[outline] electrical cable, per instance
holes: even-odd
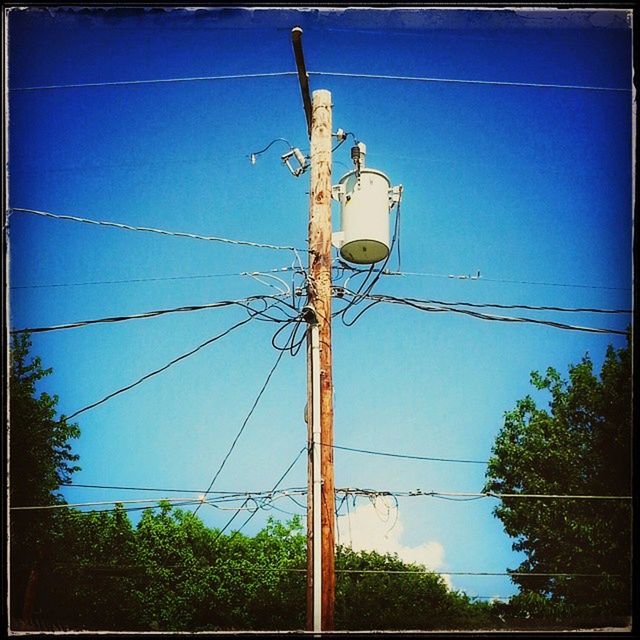
[[[291,463],[280,477],[276,482],[271,491],[271,492],[275,492],[280,484],[299,460],[303,453],[307,451],[307,447],[305,446],[300,450]],[[243,523],[238,530],[234,531],[234,532],[230,537],[230,539],[241,532],[242,530],[248,523],[253,517],[257,511],[249,516]]]
[[[152,503],[158,502],[158,499],[152,499],[120,500],[121,499],[95,502],[71,503],[59,503],[51,505],[17,506],[10,507],[10,510],[15,511],[40,510],[52,510],[64,508],[73,508],[89,506],[100,506],[114,504],[129,504]],[[179,502],[192,501],[195,499],[188,497],[182,497],[178,498],[163,498],[162,501],[169,502]]]
[[[293,147],[290,142],[286,139],[281,137],[278,137],[273,140],[264,148],[258,151],[253,152],[249,155],[254,156],[260,155],[265,152],[274,144],[279,141],[284,142],[291,150]]]
[[[294,495],[304,495],[308,493],[307,488],[291,488],[278,490],[279,485],[306,449],[306,446],[298,454],[282,476],[271,490],[258,492],[240,492],[224,494],[220,492],[212,492],[220,495],[207,499],[203,498],[206,492],[197,498],[183,497],[176,498],[118,499],[77,503],[59,503],[44,505],[11,506],[9,511],[46,511],[71,508],[111,505],[120,505],[108,511],[120,509],[124,504],[143,504],[147,506],[126,508],[124,511],[159,507],[164,502],[174,506],[202,504],[207,504],[223,510],[219,505],[244,499],[242,506],[231,508],[238,512],[244,510],[252,511],[249,520],[258,510],[275,508],[272,502],[287,497],[302,509],[306,509],[305,505],[295,500]],[[390,497],[394,499],[395,521],[391,528],[396,524],[398,516],[398,498],[421,497],[443,498],[462,502],[485,498],[493,498],[501,500],[518,499],[571,500],[633,500],[633,496],[605,495],[551,494],[501,493],[487,492],[481,493],[425,491],[421,490],[403,491],[379,490],[347,487],[334,489],[336,498],[342,496],[336,512],[346,503],[350,526],[349,496],[355,506],[357,497],[367,497],[377,510],[377,498]],[[383,521],[389,521],[392,508],[385,502],[387,509],[387,516]],[[249,502],[253,502],[254,508],[245,508]],[[245,526],[246,521],[238,531]]]
[[[21,92],[79,88],[102,87],[145,85],[176,83],[210,81],[240,79],[252,79],[291,76],[297,75],[296,72],[285,71],[283,72],[257,73],[229,75],[172,78],[141,80],[117,81],[85,83],[65,84],[21,87],[8,88],[9,92]]]
[[[402,81],[476,85],[524,87],[613,92],[622,92],[629,93],[632,89],[617,87],[605,87],[586,85],[573,85],[508,81],[479,80],[447,78],[407,76],[401,76],[381,74],[364,74],[329,71],[307,71],[308,76],[319,76]],[[145,85],[240,79],[251,79],[292,76],[298,75],[295,71],[229,75],[136,80],[83,83],[49,85],[8,88],[9,92],[21,92],[81,88]]]
[[[587,578],[624,577],[619,574],[597,573],[576,573],[566,572],[562,573],[542,572],[471,572],[460,571],[448,572],[425,567],[421,569],[349,569],[336,568],[335,573],[354,574],[411,574],[426,575],[433,574],[447,576],[472,576],[476,577],[489,576],[500,576],[509,577],[513,576],[554,577],[583,577]],[[306,573],[307,568],[287,567],[252,567],[244,566],[243,571],[263,573],[268,572],[285,572]],[[144,565],[108,565],[88,566],[84,565],[85,568],[102,568],[141,569]],[[470,598],[507,599],[510,597],[502,596],[466,596]],[[68,562],[60,562],[56,565],[65,566],[78,563]],[[166,568],[178,568],[183,565],[162,565]]]
[[[405,76],[401,76],[377,74],[368,74],[348,73],[328,71],[309,71],[308,76],[343,77],[348,78],[371,79],[403,81],[459,84],[480,85],[521,87],[540,88],[567,89],[591,91],[618,92],[630,93],[632,89],[626,88],[590,86],[588,85],[571,85],[544,83],[514,82],[510,81],[496,81],[427,77]]]
[[[629,309],[610,309],[583,307],[535,306],[537,305],[515,304],[487,303],[457,302],[434,300],[427,300],[407,297],[401,299],[419,304],[436,304],[444,306],[463,306],[477,308],[521,309],[539,311],[552,311],[576,313],[591,313],[614,314],[629,314],[633,311]]]
[[[410,497],[434,497],[438,498],[442,497],[465,498],[492,498],[501,500],[508,499],[554,499],[577,500],[632,500],[634,496],[608,495],[602,495],[544,494],[510,493],[484,492],[455,492],[425,491],[420,489],[404,491],[379,490],[356,488],[341,488],[335,490],[336,494],[343,493],[354,495],[371,497],[372,496],[393,496],[405,498]]]
[[[381,456],[405,459],[410,459],[428,461],[456,463],[480,464],[487,465],[487,461],[463,459],[456,459],[422,456],[407,454],[402,454],[370,450],[343,446],[320,443],[323,446],[331,447],[335,449],[367,454]]]
[[[276,491],[279,485],[284,479],[295,465],[300,458],[300,456],[308,449],[305,445],[298,453],[292,462],[278,480],[274,486],[270,493]],[[239,508],[232,517],[216,535],[211,542],[215,542],[230,525],[240,512]],[[257,508],[244,522],[238,530],[234,531],[232,535],[228,537],[227,543],[240,532],[257,512]],[[246,505],[246,500],[245,502],[242,506]]]
[[[66,324],[42,327],[30,327],[10,331],[10,334],[29,333],[38,333],[78,328],[95,324],[109,323],[151,318],[173,313],[190,312],[236,305],[248,309],[251,302],[257,301],[276,300],[287,306],[292,306],[282,300],[278,300],[283,296],[265,295],[256,295],[243,299],[228,301],[222,301],[198,305],[191,305],[167,309],[155,310],[138,314],[134,314],[125,316],[114,316],[80,321]]]
[[[172,237],[179,237],[186,238],[237,245],[277,250],[300,251],[306,251],[306,249],[297,249],[292,246],[285,246],[241,240],[232,239],[214,236],[206,236],[185,232],[179,232],[147,227],[136,226],[108,221],[99,221],[76,216],[57,214],[49,212],[25,208],[14,208],[8,209],[8,213],[21,213],[35,215],[55,219],[78,222],[100,226],[111,227],[124,230],[154,233]]]
[[[258,404],[270,381],[284,354],[282,350],[278,355],[274,364],[271,368],[259,392],[243,422],[230,447],[223,459],[219,467],[215,473],[205,493],[209,492],[220,474],[247,424]],[[197,514],[199,507],[195,510],[194,514]]]
[[[229,273],[206,274],[183,276],[173,276],[146,278],[139,278],[115,280],[88,281],[82,282],[56,283],[33,284],[27,285],[13,285],[8,288],[12,290],[45,288],[68,287],[98,285],[125,284],[155,282],[203,279],[222,277],[269,275],[273,273],[287,272],[292,271],[292,267],[282,267],[266,271],[239,272]]]
[[[74,412],[68,416],[62,416],[62,419],[70,420],[80,414],[98,406],[119,395],[135,387],[154,376],[165,371],[175,364],[193,355],[202,349],[222,338],[241,326],[249,322],[254,318],[250,317],[237,323],[216,336],[208,339],[193,349],[173,359],[165,365],[146,374],[134,382],[110,393],[101,399],[90,404]]]
[[[386,569],[335,569],[336,573],[362,573],[401,574],[428,574],[430,573],[449,576],[529,576],[566,577],[587,577],[591,578],[596,577],[623,577],[618,574],[592,573],[545,573],[539,572],[535,573],[517,572],[470,572],[458,571],[451,572],[428,569],[423,569],[392,570]]]
[[[72,483],[61,483],[61,486],[73,488],[115,489],[121,490],[134,491],[161,492],[170,492],[189,493],[208,494],[208,493],[225,495],[229,494],[234,495],[245,495],[245,492],[206,491],[190,489],[166,488],[129,486],[125,485],[112,485]]]
[[[480,319],[492,321],[535,324],[548,326],[560,329],[603,334],[609,334],[628,335],[628,331],[604,328],[588,327],[573,325],[546,320],[515,316],[501,316],[497,315],[480,313],[467,309],[460,309],[453,307],[434,307],[416,303],[406,298],[400,298],[388,295],[369,295],[365,297],[373,301],[371,305],[363,310],[351,323],[352,324],[362,313],[376,304],[382,302],[406,305],[425,312],[448,312],[468,315]],[[344,294],[355,295],[355,292],[342,289]]]
[[[552,282],[532,281],[527,281],[503,279],[498,279],[467,275],[439,274],[435,273],[417,272],[402,272],[399,270],[395,272],[387,272],[383,275],[401,276],[434,277],[463,280],[482,281],[499,283],[518,284],[545,286],[563,287],[572,288],[582,288],[604,290],[615,290],[630,291],[629,287],[617,287],[597,285]]]

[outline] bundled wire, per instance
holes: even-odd
[[[292,318],[278,319],[274,318],[265,313],[266,309],[262,311],[257,311],[250,305],[256,302],[264,302],[268,300],[279,302],[286,307],[296,310],[294,306],[284,301],[284,294],[278,295],[257,295],[243,299],[222,301],[198,305],[189,305],[175,308],[155,310],[138,314],[115,316],[85,320],[59,325],[39,327],[29,327],[10,331],[11,334],[26,333],[39,333],[78,328],[96,324],[112,323],[151,318],[169,314],[190,312],[232,306],[238,306],[246,309],[249,314],[258,314],[277,322],[287,322]]]
[[[405,305],[424,312],[445,312],[463,314],[476,318],[491,321],[519,323],[528,323],[548,326],[560,329],[593,333],[627,335],[627,331],[605,328],[579,326],[548,320],[517,316],[503,316],[478,312],[470,309],[458,308],[458,305],[481,307],[496,306],[499,305],[483,305],[472,303],[447,303],[439,302],[437,307],[428,301],[384,295],[365,295],[342,288],[342,295],[347,295],[359,301],[364,298],[370,300],[370,304],[363,309],[349,324],[352,324],[365,312],[377,304],[385,303]],[[593,309],[571,309],[556,307],[555,310],[568,311],[593,312]],[[601,313],[627,313],[623,310],[600,310]],[[520,308],[524,305],[504,305],[505,308]],[[534,310],[551,310],[551,307],[539,307]]]

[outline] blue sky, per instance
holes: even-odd
[[[281,136],[308,153],[305,120],[296,76],[18,91],[28,87],[295,71],[289,30],[301,24],[308,71],[568,86],[572,88],[360,78],[310,74],[311,88],[332,91],[334,127],[354,132],[368,147],[367,163],[403,186],[400,270],[431,275],[385,276],[376,284],[376,293],[451,301],[629,309],[631,305],[631,32],[625,11],[401,10],[31,10],[15,10],[9,16],[9,206],[134,225],[298,247],[306,246],[309,173],[295,179],[278,160],[286,145],[275,145],[252,165],[247,156]],[[623,346],[623,336],[561,330],[539,325],[491,322],[450,313],[426,314],[401,306],[377,305],[351,327],[334,323],[335,443],[343,446],[437,457],[487,460],[505,412],[530,391],[529,371],[553,366],[564,372],[588,351],[599,369],[607,343]],[[291,267],[293,253],[119,230],[16,213],[10,219],[10,320],[12,328],[43,326],[276,292],[248,276],[219,275]],[[76,483],[205,490],[232,442],[278,354],[271,345],[272,324],[254,321],[136,388],[77,417],[83,434],[74,446],[82,460]],[[241,309],[225,308],[33,335],[33,349],[54,372],[41,387],[59,396],[59,411],[67,415],[150,372],[247,316]],[[425,497],[400,499],[397,527],[370,516],[363,498],[351,514],[351,542],[364,539],[447,572],[499,572],[520,562],[499,522],[490,513],[496,501],[452,502]],[[296,358],[286,355],[213,488],[238,491],[270,489],[306,442],[304,349]],[[400,460],[335,450],[336,487],[479,492],[485,479],[483,465]],[[507,577],[451,576],[452,585],[472,595],[508,595],[516,591]],[[630,317],[529,311],[520,314],[586,326],[625,329]],[[63,492],[69,502],[157,497],[139,492],[70,488]],[[232,513],[204,506],[198,513],[210,526],[222,526]],[[334,184],[350,165],[347,143],[334,154]],[[301,487],[307,482],[304,459],[299,460],[284,484]],[[269,514],[260,511],[245,530],[255,534]],[[480,271],[480,280],[448,278]],[[339,519],[344,543],[346,515],[343,509]],[[135,279],[127,283],[77,284]]]

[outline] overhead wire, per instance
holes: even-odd
[[[118,223],[110,221],[100,221],[77,216],[59,214],[55,214],[50,212],[18,207],[12,207],[8,213],[21,213],[61,220],[71,221],[100,226],[109,227],[132,231],[154,233],[172,237],[177,237],[224,243],[235,245],[246,246],[276,250],[299,251],[306,251],[306,249],[298,249],[292,246],[286,246],[255,242],[244,240],[238,240],[215,236],[207,236],[186,232],[171,231],[167,230],[148,227],[135,226],[122,223]]]
[[[417,489],[404,491],[380,490],[357,488],[336,488],[336,494],[346,493],[350,495],[371,497],[380,496],[392,496],[405,498],[410,497],[436,497],[471,498],[518,499],[598,500],[632,500],[634,496],[618,495],[570,494],[548,494],[487,492],[448,492]]]
[[[199,494],[198,498],[184,497],[176,498],[116,499],[100,502],[66,503],[57,503],[53,505],[30,505],[10,508],[18,510],[44,510],[83,506],[122,503],[151,503],[159,501],[172,501],[193,500],[205,503],[218,504],[250,499],[256,504],[264,506],[275,500],[287,498],[304,510],[307,506],[297,501],[294,497],[307,495],[308,491],[307,487],[292,487],[278,490],[282,477],[273,489],[256,491],[195,491],[184,489],[162,489],[99,485],[66,485],[70,486],[109,489],[194,493]],[[373,502],[379,498],[394,497],[394,509],[398,508],[397,498],[425,497],[467,499],[483,499],[490,498],[502,500],[517,499],[570,500],[632,500],[634,496],[591,494],[558,494],[487,492],[452,492],[425,490],[420,489],[399,491],[394,490],[370,489],[351,487],[337,487],[335,491],[336,498],[340,500],[338,510],[352,498],[354,506],[358,497],[364,497]],[[296,455],[295,462],[300,457]]]
[[[481,571],[442,571],[423,566],[423,568],[413,569],[378,569],[336,568],[334,573],[351,574],[405,574],[482,577],[502,577],[520,576],[543,577],[583,577],[587,578],[622,577],[618,574],[600,573],[554,572],[515,572],[503,571],[499,572]],[[263,573],[269,572],[288,573],[306,573],[307,569],[302,567],[250,566],[243,566],[243,571]],[[106,568],[113,569],[117,568],[124,569],[141,569],[144,565],[102,565],[88,566],[84,567],[90,569]],[[507,599],[513,596],[469,596],[465,593],[464,595],[472,599]],[[164,568],[177,568],[183,566],[178,564],[164,564]],[[76,563],[63,561],[58,563],[58,567]]]
[[[105,501],[73,503],[58,503],[51,505],[38,505],[16,506],[11,506],[10,510],[16,511],[39,510],[55,510],[65,508],[74,508],[90,506],[99,506],[115,504],[130,504],[157,503],[158,499],[143,499],[123,500],[121,499]],[[178,502],[193,501],[194,497],[182,497],[178,498],[163,498],[162,502]]]
[[[211,81],[241,79],[253,79],[277,77],[293,76],[297,75],[296,72],[286,71],[281,72],[253,73],[228,75],[183,77],[167,78],[140,80],[111,81],[99,82],[32,86],[8,88],[9,92],[21,92],[65,89],[107,87],[162,84]]]
[[[615,92],[631,93],[631,88],[615,87],[605,87],[589,85],[578,85],[547,83],[481,80],[450,78],[407,76],[380,74],[369,74],[328,71],[308,71],[308,76],[331,77],[401,81],[458,84],[500,86],[577,90],[590,91]]]
[[[560,329],[593,333],[627,335],[627,331],[614,329],[574,325],[548,320],[516,316],[503,316],[492,314],[481,313],[467,309],[457,308],[453,306],[430,306],[426,303],[416,302],[411,299],[387,295],[367,295],[366,298],[373,301],[353,319],[352,324],[365,312],[379,303],[385,303],[405,305],[424,312],[447,312],[468,315],[480,319],[491,321],[538,324]],[[355,296],[356,293],[342,288],[342,294]]]
[[[569,307],[520,304],[488,303],[483,303],[452,301],[444,301],[432,299],[420,299],[408,297],[404,297],[400,299],[419,304],[436,304],[446,306],[460,306],[476,308],[522,309],[526,310],[543,311],[551,311],[575,313],[627,314],[631,314],[631,309],[611,309],[587,307]],[[387,297],[392,298],[392,296]]]
[[[227,335],[236,329],[250,322],[254,318],[250,317],[235,324],[229,328],[213,337],[208,339],[189,351],[173,359],[161,367],[146,374],[137,380],[108,394],[99,400],[89,404],[77,410],[68,416],[62,417],[70,420],[82,413],[94,408],[123,393],[132,389],[147,380],[165,371],[175,364],[193,355],[199,351]]]
[[[281,483],[293,468],[300,458],[303,453],[307,451],[307,446],[304,446],[296,455],[293,460],[273,486],[271,493],[275,492]],[[238,530],[234,531],[231,538],[239,534],[242,530],[255,515],[256,511],[249,516],[243,523]]]
[[[517,280],[488,278],[484,276],[461,275],[403,271],[399,269],[394,272],[388,271],[382,275],[398,276],[435,277],[461,280],[478,281],[513,284],[520,284],[546,286],[608,290],[617,290],[630,291],[629,287],[618,287],[598,285],[591,285],[575,283],[546,282],[542,281]]]
[[[216,278],[221,277],[236,277],[240,276],[244,277],[249,276],[251,277],[263,275],[267,276],[271,274],[292,271],[293,267],[281,267],[269,270],[236,272],[209,274],[202,274],[179,276],[171,276],[144,278],[138,278],[111,280],[88,281],[80,282],[54,283],[31,284],[25,285],[12,285],[8,288],[12,290],[45,288],[68,287],[98,285],[143,283],[167,281],[173,281]]]
[[[333,444],[321,443],[321,446],[330,447],[335,449],[366,454],[404,459],[408,459],[428,461],[455,463],[480,464],[486,465],[488,462],[485,460],[477,460],[461,459],[434,457],[409,454],[394,453],[342,446]]]
[[[166,309],[155,310],[136,314],[104,317],[102,318],[85,320],[58,325],[39,327],[30,327],[19,329],[11,330],[9,334],[28,333],[38,333],[78,328],[96,324],[119,322],[157,317],[167,314],[189,312],[232,306],[239,306],[252,311],[250,304],[255,301],[278,300],[285,306],[291,306],[282,299],[283,295],[255,295],[243,299],[222,301],[197,305],[190,305]],[[278,321],[285,322],[285,320],[279,320]]]
[[[211,481],[205,493],[210,491],[220,474],[237,443],[259,402],[267,387],[285,352],[281,351],[278,355],[255,399],[253,403],[230,447],[220,464]],[[193,513],[197,513],[200,507],[199,505]]]
[[[303,454],[307,449],[305,445],[297,454],[291,463],[277,481],[271,491],[271,493],[275,492],[280,484],[289,473]],[[223,533],[231,524],[240,513],[240,508],[234,514],[227,522],[222,529],[221,528],[211,542],[218,540]],[[241,531],[255,515],[259,509],[256,509],[243,523],[240,528],[233,532],[233,534],[227,539],[227,543]],[[244,507],[248,499],[240,506]]]
[[[402,81],[474,85],[501,86],[590,91],[631,93],[631,89],[623,87],[606,87],[590,85],[527,82],[450,78],[354,73],[331,71],[307,71],[309,76]],[[18,87],[12,87],[8,89],[10,93],[67,89],[146,85],[197,82],[242,79],[254,79],[276,77],[297,76],[297,71],[283,71],[279,72],[255,73],[228,75],[163,78],[155,79],[91,82]]]

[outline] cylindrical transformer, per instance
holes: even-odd
[[[360,172],[350,171],[341,178],[338,184],[341,219],[341,239],[340,254],[347,261],[358,264],[373,264],[386,258],[390,250],[390,222],[389,218],[390,204],[390,180],[383,172],[364,167]]]

